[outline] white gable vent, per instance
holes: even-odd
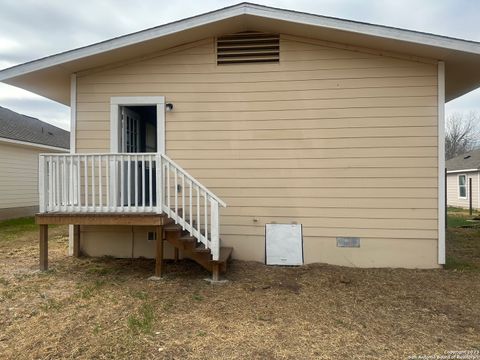
[[[278,34],[272,34],[257,32],[242,32],[234,34],[222,36],[217,38],[217,65],[230,64],[261,63],[278,63],[280,47]]]

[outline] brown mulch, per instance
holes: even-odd
[[[211,285],[204,281],[208,274],[196,264],[188,261],[167,264],[167,276],[161,281],[147,281],[153,270],[153,261],[144,259],[126,260],[81,258],[76,259],[66,256],[67,240],[65,227],[59,227],[52,230],[50,245],[50,272],[37,273],[38,253],[35,232],[28,232],[21,235],[18,241],[0,242],[0,359],[206,359],[406,359],[410,356],[442,354],[446,351],[474,349],[480,351],[480,274],[475,271],[378,269],[358,269],[316,264],[296,268],[270,267],[257,263],[233,261],[226,276],[230,281],[223,285]]]

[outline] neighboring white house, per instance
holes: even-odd
[[[38,211],[38,154],[46,152],[68,152],[69,146],[69,132],[34,118],[20,114],[0,106],[0,220],[32,215]]]
[[[480,150],[476,150],[471,152],[461,155],[446,161],[447,175],[447,205],[450,206],[465,208],[469,208],[470,200],[470,189],[469,191],[470,178],[472,181],[472,207],[475,209],[480,209]]]

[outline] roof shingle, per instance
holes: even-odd
[[[446,161],[446,165],[447,171],[463,170],[472,169],[480,169],[480,149],[478,149],[458,156]]]
[[[0,137],[37,144],[45,145],[62,148],[69,149],[70,145],[70,133],[67,131],[54,126],[32,117],[20,114],[6,108],[0,106]]]

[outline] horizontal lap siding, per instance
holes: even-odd
[[[465,173],[448,174],[446,186],[447,186],[447,205],[450,206],[465,208],[468,208],[470,203],[469,198],[469,178],[473,179],[472,180],[472,207],[480,210],[479,189],[480,191],[479,182],[479,172],[468,172]],[[466,175],[467,193],[467,198],[460,198],[459,196],[458,175]]]
[[[41,151],[27,148],[15,145],[0,144],[0,209],[21,207],[38,206],[38,155]]]
[[[281,37],[281,64],[261,64],[216,66],[213,39],[209,39],[179,51],[78,77],[77,151],[109,151],[109,105],[111,96],[145,96],[163,95],[175,105],[174,111],[166,114],[167,154],[228,203],[228,208],[221,210],[221,237],[236,243],[241,235],[261,240],[266,222],[294,222],[303,223],[305,238],[345,236],[359,236],[370,239],[412,239],[433,240],[437,238],[437,70],[436,65],[313,44],[307,40],[295,41],[288,37]]]

